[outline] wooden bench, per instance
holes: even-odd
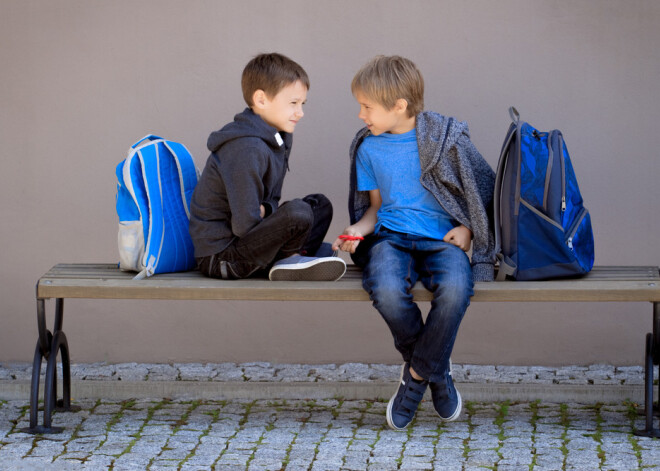
[[[195,271],[183,273],[158,275],[144,280],[132,280],[133,274],[120,271],[115,264],[58,264],[40,278],[36,288],[38,337],[34,358],[30,400],[30,428],[25,430],[34,433],[57,433],[63,429],[51,425],[52,410],[71,410],[69,349],[63,328],[63,302],[64,298],[111,299],[207,300],[328,301],[370,301],[361,284],[361,271],[350,265],[345,276],[337,282],[273,282],[263,279],[227,281],[207,278]],[[658,267],[603,267],[596,267],[587,276],[577,279],[534,282],[517,282],[511,281],[484,283],[476,283],[472,302],[649,302],[653,304],[653,332],[646,335],[645,382],[645,406],[646,428],[637,432],[641,435],[659,437],[660,430],[653,428],[653,366],[660,364],[660,272]],[[44,357],[47,361],[44,383],[44,402],[43,425],[38,425],[38,406],[41,365]],[[46,326],[46,299],[55,299],[55,319],[52,333]],[[416,301],[431,301],[431,294],[418,283],[412,291]],[[62,363],[63,397],[57,401],[57,358],[59,354]]]

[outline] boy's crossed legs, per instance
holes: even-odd
[[[404,429],[411,421],[429,383],[431,387],[434,406],[441,419],[449,421],[457,419],[462,405],[460,395],[453,385],[450,368],[450,357],[458,330],[473,293],[472,273],[468,257],[461,249],[448,243],[381,229],[376,242],[369,253],[369,261],[364,273],[363,284],[371,299],[391,330],[397,350],[401,353],[404,360],[401,382],[397,391],[388,405],[387,417],[389,425],[396,429]],[[411,289],[418,280],[435,295],[425,323],[417,305],[413,300]]]
[[[242,238],[234,240],[224,251],[209,257],[205,257],[199,261],[199,269],[207,276],[226,279],[240,279],[258,275],[267,275],[267,270],[274,263],[300,259],[294,257],[299,254],[315,255],[319,251],[332,219],[332,205],[325,195],[313,194],[301,199],[295,199],[284,203],[272,214],[265,218]],[[286,263],[285,272],[298,271],[306,271],[308,275],[318,277],[320,268],[324,270],[321,275],[335,279],[341,277],[345,270],[345,263],[338,257],[326,257],[315,259],[303,257],[307,261],[305,265]]]

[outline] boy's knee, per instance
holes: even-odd
[[[407,299],[411,298],[407,291],[401,282],[390,277],[371,278],[363,279],[363,287],[369,295],[371,300],[378,305],[387,306],[398,306]]]
[[[316,211],[329,212],[331,216],[333,210],[331,201],[325,195],[321,194],[312,194],[305,196],[302,200],[308,204]]]
[[[301,199],[294,199],[286,203],[279,208],[278,211],[282,211],[288,220],[290,227],[298,227],[306,230],[307,229],[312,226],[314,219],[314,215],[311,206]]]
[[[434,291],[434,302],[438,303],[450,311],[462,312],[466,310],[470,303],[470,299],[473,294],[473,287],[471,278],[453,277],[441,284],[441,286],[436,287]]]

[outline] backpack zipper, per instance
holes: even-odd
[[[561,134],[557,132],[558,136],[557,137],[558,152],[560,153],[561,171],[561,208],[562,214],[566,209],[566,199],[565,164],[564,151],[563,138]]]
[[[521,204],[526,207],[533,213],[548,223],[554,226],[563,232],[563,226],[559,222],[555,221],[551,218],[536,208],[531,204],[525,200],[521,198],[520,201]]]
[[[573,249],[573,239],[581,223],[584,219],[588,213],[587,209],[583,207],[578,214],[575,220],[571,226],[568,233],[568,237],[566,241],[567,245],[570,249]]]

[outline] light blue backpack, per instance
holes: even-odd
[[[136,280],[159,273],[186,271],[195,268],[194,250],[188,229],[190,214],[190,200],[198,179],[198,174],[192,156],[182,144],[148,134],[130,147],[127,158],[116,167],[116,174],[118,179],[116,208],[119,219],[118,243],[120,259],[119,265],[122,270],[138,272]]]

